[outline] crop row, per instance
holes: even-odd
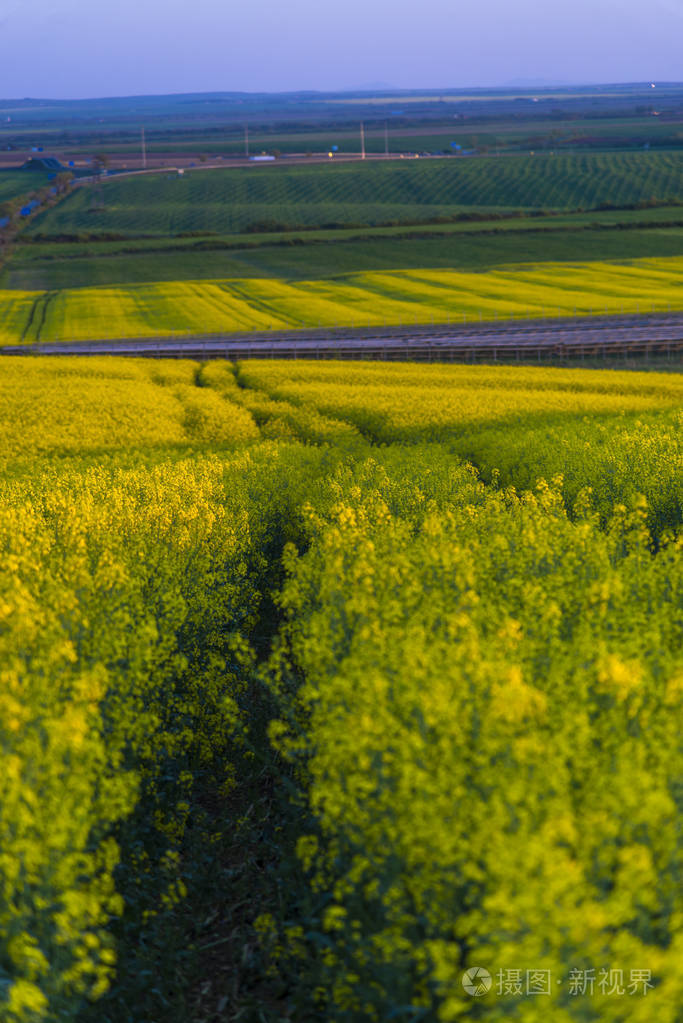
[[[650,554],[644,506],[615,506],[604,531],[588,512],[571,523],[556,487],[540,483],[534,493],[490,492],[442,450],[420,446],[412,452],[394,448],[338,471],[308,509],[309,546],[305,553],[287,552],[288,579],[283,594],[285,646],[272,684],[280,699],[280,719],[270,726],[274,743],[295,770],[314,824],[299,838],[298,853],[311,890],[305,919],[265,917],[257,921],[265,942],[289,972],[314,976],[321,1017],[340,1021],[397,1019],[519,1021],[617,1021],[676,1020],[683,997],[682,932],[678,886],[683,850],[679,833],[681,752],[672,713],[680,704],[683,672],[680,608],[683,599],[680,539]],[[462,985],[465,969],[487,969],[495,986],[476,1001]],[[622,978],[621,997],[598,983],[602,976]]]
[[[238,778],[246,673],[239,665],[258,611],[264,550],[284,510],[276,495],[287,454],[272,447],[234,452],[260,436],[250,413],[199,382],[196,364],[7,359],[4,364],[0,421],[0,548],[0,651],[3,665],[0,696],[0,1018],[11,1023],[73,1019],[111,986],[117,955],[111,924],[121,914],[150,917],[183,901],[186,890],[180,856],[197,779],[210,777],[216,790],[228,794]],[[291,475],[306,463],[306,453],[299,449]]]
[[[679,527],[683,519],[683,454],[682,433],[683,383],[678,375],[644,375],[630,373],[556,369],[428,366],[251,361],[240,366],[240,379],[247,388],[256,388],[271,397],[350,424],[376,444],[437,442],[476,466],[485,478],[521,489],[533,488],[539,477],[558,479],[568,509],[590,493],[592,505],[606,522],[614,505],[646,496],[649,525],[656,535]]]
[[[2,688],[0,692],[0,1016],[3,1020],[72,1019],[85,999],[101,996],[109,985],[116,956],[108,925],[124,908],[113,878],[121,857],[115,834],[146,792],[157,820],[163,849],[155,868],[164,900],[182,899],[185,886],[175,867],[174,844],[182,836],[193,777],[179,765],[191,763],[229,775],[228,739],[240,682],[228,662],[222,633],[236,635],[253,621],[257,598],[246,565],[254,556],[248,516],[238,497],[249,465],[241,456],[231,464],[210,466],[189,462],[138,471],[95,468],[55,476],[48,472],[4,487],[0,527],[4,566],[2,577]],[[161,775],[175,779],[162,805],[154,797]]]
[[[38,455],[72,455],[105,450],[125,450],[130,447],[157,448],[218,443],[245,443],[260,436],[253,420],[244,410],[203,387],[196,386],[194,365],[188,362],[166,362],[150,363],[101,358],[75,363],[60,359],[32,360],[4,358],[0,395],[0,459],[12,458],[27,463]]]

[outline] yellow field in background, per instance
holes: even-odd
[[[112,287],[92,287],[49,292],[0,291],[0,343],[5,344],[231,332],[276,330],[285,327],[351,327],[440,323],[468,320],[657,311],[683,308],[683,257],[640,260],[625,264],[592,262],[572,264],[518,265],[480,273],[445,270],[413,270],[359,273],[326,280],[298,281],[267,279],[164,282]]]

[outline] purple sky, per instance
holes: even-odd
[[[0,67],[0,98],[31,96],[62,98],[203,91],[274,91],[354,88],[381,81],[403,88],[493,86],[520,79],[556,82],[683,81],[683,0],[419,0],[226,0],[0,0],[0,36],[3,57]]]

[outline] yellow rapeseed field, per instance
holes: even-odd
[[[75,360],[57,358],[28,360],[21,357],[7,357],[3,362],[3,373],[0,379],[0,458],[30,457],[41,452],[79,453],[91,450],[186,443],[191,440],[206,442],[234,441],[241,442],[258,436],[258,430],[247,412],[195,383],[196,366],[190,362],[152,361],[100,358]]]
[[[207,969],[195,939],[192,891],[214,889],[213,877],[191,885],[206,863],[226,862],[210,965],[235,970],[229,949],[240,948],[275,999],[278,1018],[424,1021],[678,1023],[683,1002],[683,864],[680,718],[683,696],[683,389],[680,376],[523,368],[252,362],[243,365],[124,359],[5,358],[0,408],[0,1020],[11,1023],[77,1022],[86,1006],[138,981],[159,1020],[180,1009],[175,995],[135,974],[143,953]],[[251,822],[257,801],[273,816]],[[267,998],[258,1011],[275,1020]]]
[[[441,269],[374,271],[341,275],[331,279],[300,281],[263,278],[165,282],[65,289],[51,293],[0,291],[0,344],[213,333],[225,331],[263,331],[280,327],[353,326],[430,323],[514,317],[657,311],[683,308],[683,258],[672,257],[624,262],[518,264],[477,273]]]

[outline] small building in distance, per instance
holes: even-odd
[[[22,170],[38,170],[43,171],[47,170],[57,172],[61,171],[66,169],[56,157],[41,156],[39,157],[30,157],[21,167]]]

